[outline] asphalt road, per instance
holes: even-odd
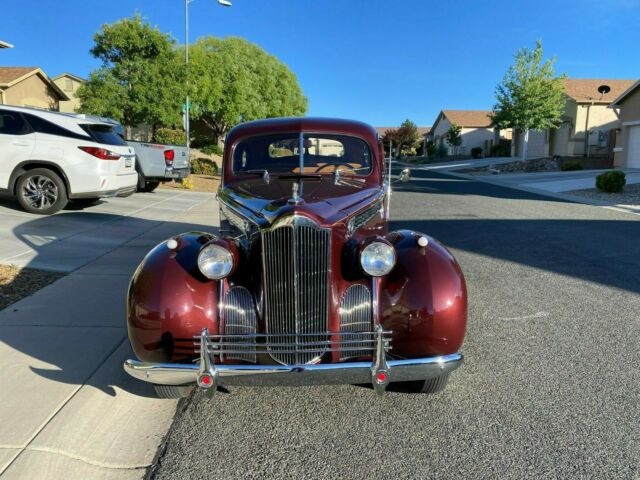
[[[188,400],[172,429],[155,474],[155,479],[200,478],[601,478],[640,478],[640,217],[608,209],[565,202],[492,185],[420,171],[393,195],[392,214],[395,228],[408,227],[428,233],[446,243],[458,259],[466,275],[470,299],[469,326],[463,350],[467,363],[454,374],[445,392],[434,396],[389,392],[380,399],[370,389],[354,386],[294,388],[235,388],[209,401],[199,394]]]

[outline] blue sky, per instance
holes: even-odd
[[[534,45],[537,37],[543,40],[546,54],[558,57],[557,70],[577,78],[640,78],[640,0],[462,1],[437,2],[428,0],[233,0],[233,8],[219,7],[215,0],[196,0],[190,5],[191,39],[210,34],[218,36],[241,36],[259,45],[282,60],[296,73],[309,102],[309,115],[355,118],[380,126],[394,126],[408,117],[420,125],[431,125],[440,109],[485,109],[492,107],[494,87],[510,63],[517,48]],[[6,3],[0,17],[0,39],[15,44],[14,50],[0,50],[0,66],[40,66],[51,76],[67,71],[84,76],[99,63],[89,55],[94,32],[103,24],[139,12],[162,30],[172,33],[180,42],[184,41],[183,0],[21,0]]]

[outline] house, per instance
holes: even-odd
[[[447,132],[453,123],[461,128],[461,136],[462,142],[456,153],[463,155],[470,155],[473,148],[481,148],[483,153],[487,154],[491,151],[491,147],[498,144],[501,139],[511,139],[511,134],[510,130],[501,131],[493,127],[493,124],[491,116],[493,112],[489,110],[442,110],[438,116],[433,126],[429,135],[436,145],[445,145],[448,149],[448,154],[454,154],[453,149],[446,141]]]
[[[615,141],[615,132],[620,124],[616,110],[608,108],[611,103],[633,84],[634,80],[606,79],[564,79],[566,103],[561,125],[556,129],[541,131],[530,130],[527,152],[529,158],[553,156],[608,156],[612,152]],[[513,156],[520,156],[523,138],[522,132],[516,132],[514,135]]]
[[[640,80],[633,84],[614,100],[609,106],[610,109],[619,111],[619,119],[620,123],[616,137],[616,144],[614,150],[614,166],[622,168],[640,168]]]
[[[68,101],[61,101],[59,105],[60,112],[76,112],[76,111],[80,105],[80,101],[76,95],[77,90],[85,81],[84,79],[75,75],[68,73],[63,73],[53,78],[52,81],[71,99]]]
[[[383,137],[386,131],[391,130],[396,130],[400,127],[398,126],[394,127],[374,127],[380,137]],[[421,140],[429,133],[430,129],[430,127],[417,127],[419,138]]]
[[[71,100],[67,96],[40,68],[34,67],[0,67],[0,104],[5,104],[40,108],[58,111],[60,101],[67,101]]]

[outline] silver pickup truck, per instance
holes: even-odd
[[[167,182],[177,179],[185,179],[190,173],[191,168],[188,150],[186,146],[168,145],[135,141],[126,139],[123,126],[117,121],[110,118],[84,114],[72,114],[73,116],[85,119],[96,119],[114,125],[114,131],[126,141],[128,145],[134,148],[136,155],[135,167],[138,174],[138,191],[151,192],[157,188],[160,183]]]
[[[136,169],[138,172],[138,191],[150,192],[156,189],[160,183],[170,181],[176,179],[185,179],[190,173],[190,162],[187,148],[184,146],[166,145],[144,142],[140,142],[127,140],[128,145],[134,148],[136,155]]]

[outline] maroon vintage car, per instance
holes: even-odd
[[[123,368],[134,377],[154,384],[160,397],[184,396],[194,384],[213,393],[219,385],[288,385],[372,383],[376,391],[382,394],[390,382],[406,382],[406,390],[429,393],[443,390],[450,374],[464,359],[459,352],[464,337],[467,315],[467,297],[464,276],[450,252],[427,234],[406,230],[388,232],[388,218],[391,175],[386,170],[377,132],[365,123],[332,119],[296,118],[255,121],[238,126],[228,134],[223,160],[222,183],[218,193],[221,219],[220,233],[190,232],[175,236],[155,247],[144,259],[133,276],[128,294],[127,313],[129,340],[139,360],[127,360]],[[408,181],[408,170],[403,170],[398,180]]]

